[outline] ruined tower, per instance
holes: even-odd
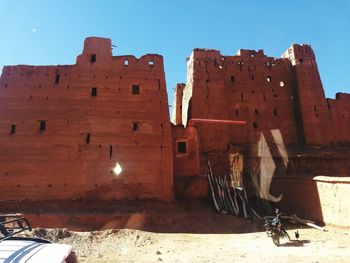
[[[330,116],[322,84],[318,70],[314,53],[312,49],[309,45],[299,45],[293,44],[283,55],[283,57],[287,58],[292,62],[294,76],[295,94],[297,98],[297,103],[298,113],[300,118],[301,134],[304,143],[308,145],[328,145],[334,137],[330,124]]]

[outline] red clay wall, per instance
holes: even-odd
[[[283,196],[281,200],[277,205],[285,211],[295,213],[300,217],[314,220],[320,222],[341,226],[350,226],[350,203],[347,202],[350,190],[350,180],[347,178],[340,178],[319,176],[311,179],[300,177],[275,177],[272,183],[272,193],[277,195],[281,193]]]
[[[296,93],[298,109],[297,113],[300,117],[300,121],[299,125],[302,127],[301,132],[303,136],[303,143],[310,145],[328,145],[334,136],[330,127],[329,123],[331,119],[330,116],[323,88],[316,62],[314,53],[309,45],[293,45],[282,55],[291,60],[295,72],[296,90],[295,88]]]
[[[151,54],[143,56],[138,59],[133,56],[112,56],[110,39],[89,37],[85,40],[83,53],[79,55],[75,65],[43,66],[4,66],[0,83],[0,200],[39,199],[63,199],[82,198],[103,199],[144,198],[171,199],[173,190],[173,174],[171,129],[169,119],[168,102],[162,56]],[[117,162],[124,168],[120,176],[115,176],[111,171]],[[46,130],[39,132],[39,120],[46,120]],[[139,94],[132,94],[133,85],[139,86]],[[11,125],[15,125],[15,132],[11,135]],[[96,62],[91,61],[91,55],[95,55]],[[97,94],[93,96],[93,88],[96,88]]]
[[[194,127],[190,127],[185,128],[181,126],[172,126],[173,142],[174,169],[174,173],[178,176],[199,176],[199,149],[198,142],[197,131]],[[180,152],[178,148],[178,143],[183,141],[186,145],[186,152]]]
[[[178,83],[175,88],[174,95],[172,111],[172,123],[176,125],[182,124],[182,107],[183,91],[185,87],[185,84],[183,83]]]
[[[240,50],[237,56],[222,56],[218,51],[197,49],[193,51],[188,63],[189,77],[184,91],[183,108],[183,121],[185,125],[190,117],[185,113],[189,110],[191,118],[203,118],[237,120],[247,120],[247,125],[238,126],[216,125],[209,125],[205,124],[197,125],[201,148],[204,151],[226,149],[229,143],[243,144],[253,142],[253,132],[274,129],[280,129],[284,140],[286,144],[294,144],[298,143],[295,115],[292,66],[288,59],[275,59],[264,55],[262,51]]]
[[[334,136],[333,141],[337,143],[350,143],[350,94],[344,93],[336,93],[336,99],[327,99],[328,107],[330,112],[331,118],[331,128],[333,132]]]

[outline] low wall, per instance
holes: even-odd
[[[285,211],[296,214],[300,217],[313,220],[320,223],[342,226],[350,226],[350,202],[346,201],[350,198],[350,178],[338,177],[333,177],[319,176],[312,178],[282,176],[284,177],[275,177],[272,182],[271,193],[276,196],[280,194],[283,194],[282,200],[277,205]]]

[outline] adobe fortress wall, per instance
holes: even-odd
[[[171,200],[173,195],[172,143],[164,69],[162,55],[149,54],[137,59],[133,56],[112,56],[110,39],[91,37],[85,40],[83,53],[78,56],[76,64],[72,65],[44,66],[31,66],[21,65],[4,67],[0,82],[0,200],[17,200],[28,199],[33,200],[56,199],[100,199],[145,198]],[[122,168],[122,173],[117,177],[112,171],[117,162]]]

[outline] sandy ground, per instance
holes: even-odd
[[[89,232],[74,232],[58,229],[53,229],[42,232],[47,237],[52,237],[60,243],[71,244],[74,248],[79,262],[206,262],[350,262],[350,231],[337,228],[328,228],[328,233],[313,229],[298,229],[300,235],[299,240],[289,241],[285,239],[281,240],[281,246],[276,248],[271,239],[266,236],[265,232],[260,232],[233,234],[199,234],[177,233],[159,233],[128,229],[118,230],[109,230]],[[295,230],[289,229],[288,231],[293,240]]]
[[[28,202],[0,203],[0,213],[23,213],[35,229],[31,234],[38,234],[55,242],[71,244],[80,262],[210,262],[342,262],[350,262],[350,228],[338,228],[327,226],[328,232],[324,232],[291,224],[284,224],[293,240],[297,228],[300,234],[299,240],[290,242],[286,239],[281,240],[281,247],[276,247],[264,231],[263,222],[259,220],[247,219],[230,215],[216,214],[210,201],[185,201],[172,203],[158,202],[140,202],[116,201],[104,203],[96,202],[66,202],[32,203]]]

